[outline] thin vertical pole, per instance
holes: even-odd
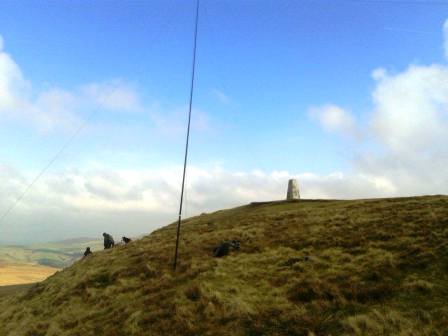
[[[180,230],[182,215],[183,203],[183,199],[185,184],[186,171],[188,154],[189,142],[190,129],[191,121],[192,107],[194,86],[196,59],[197,34],[198,28],[199,8],[200,0],[197,0],[196,9],[196,14],[194,36],[193,56],[192,65],[192,69],[190,90],[189,111],[187,131],[185,152],[182,183],[180,202],[177,230],[175,252],[173,266],[173,270],[175,271],[177,266],[178,252],[180,234]]]

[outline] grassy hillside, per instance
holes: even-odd
[[[19,284],[21,285],[16,285],[0,286],[0,298],[7,296],[14,295],[14,294],[22,292],[30,288],[31,284]]]
[[[0,297],[0,335],[282,335],[446,335],[448,325],[448,196],[432,196],[428,197],[343,201],[311,201],[260,203],[191,218],[184,222],[180,250],[180,264],[176,273],[171,270],[175,233],[175,225],[170,225],[128,245],[97,253],[52,276],[45,281],[17,294]],[[211,256],[212,248],[222,239],[239,239],[242,249],[218,260]]]
[[[91,238],[78,238],[74,239],[55,242],[45,243],[26,246],[18,245],[0,245],[0,264],[16,265],[25,264],[39,265],[57,268],[62,268],[71,265],[73,262],[81,257],[86,247],[89,246],[94,250],[98,250],[102,249],[102,239],[95,240]],[[0,281],[2,276],[0,272]]]

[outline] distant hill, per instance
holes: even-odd
[[[27,264],[49,266],[55,268],[62,268],[71,265],[73,262],[81,257],[86,247],[90,246],[93,251],[102,249],[102,240],[91,238],[76,238],[67,240],[23,246],[21,245],[0,245],[0,263],[5,264],[11,264],[18,265]]]
[[[174,273],[171,266],[175,241],[175,224],[170,225],[130,244],[95,253],[45,280],[28,288],[13,288],[0,295],[0,335],[249,335],[446,335],[448,325],[448,196],[427,196],[404,198],[338,201],[310,200],[259,203],[199,216],[183,221],[178,270]],[[212,249],[224,239],[238,239],[242,248],[223,258],[212,258]]]

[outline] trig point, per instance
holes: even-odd
[[[296,179],[290,179],[288,183],[287,198],[287,200],[296,200],[300,199],[300,196],[298,182]]]

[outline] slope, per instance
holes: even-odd
[[[260,203],[198,216],[184,221],[178,270],[174,275],[171,265],[176,226],[170,225],[128,245],[97,253],[85,259],[18,294],[0,297],[0,335],[307,335],[443,335],[448,326],[448,196],[426,196],[406,198],[339,201],[310,200]],[[241,241],[241,250],[221,259],[212,258],[211,249],[222,239],[237,239]]]

